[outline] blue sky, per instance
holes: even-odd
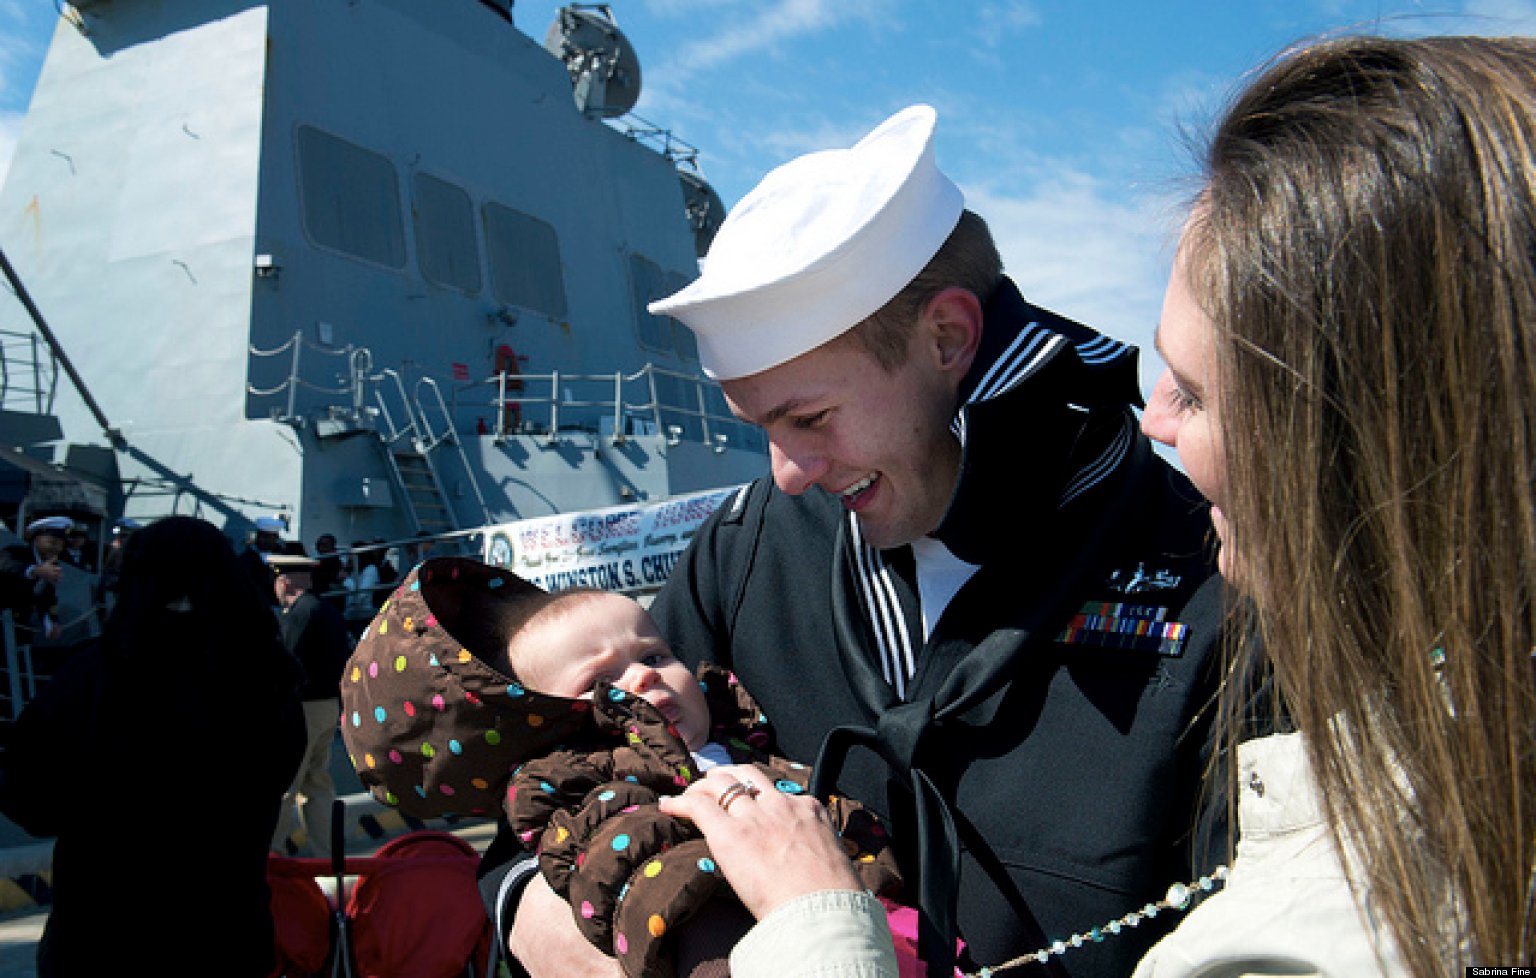
[[[638,55],[644,80],[637,114],[673,130],[700,151],[701,170],[730,206],[772,166],[802,152],[851,143],[889,114],[911,102],[929,102],[939,111],[937,159],[992,226],[1011,274],[1032,300],[1148,349],[1160,304],[1171,242],[1193,169],[1190,144],[1244,73],[1289,44],[1325,33],[1359,30],[1404,34],[1536,34],[1536,0],[815,0],[618,0],[610,6]],[[0,0],[0,175],[5,169],[57,16],[54,0]],[[518,27],[541,42],[559,3],[518,0],[513,13]]]

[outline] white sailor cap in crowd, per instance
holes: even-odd
[[[274,517],[257,517],[254,522],[255,527],[258,532],[262,532],[280,534],[286,530],[286,526],[281,519]]]
[[[266,563],[278,572],[302,571],[311,570],[319,565],[319,560],[301,553],[278,553],[266,555]]]
[[[702,368],[714,379],[727,380],[762,372],[824,344],[878,311],[923,269],[957,225],[965,204],[960,189],[937,168],[931,143],[937,115],[928,105],[915,105],[898,112],[850,148],[809,153],[773,170],[731,210],[714,238],[698,279],[674,295],[649,304],[652,314],[677,317],[697,335]]]
[[[37,519],[28,524],[26,531],[28,537],[42,533],[49,533],[62,536],[73,526],[74,522],[71,518],[64,516],[54,516]]]

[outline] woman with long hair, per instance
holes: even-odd
[[[1231,868],[1206,881],[1215,890],[1142,963],[1142,973],[1456,974],[1466,966],[1529,963],[1536,954],[1532,878],[1536,865],[1536,605],[1536,39],[1336,39],[1286,54],[1247,85],[1220,122],[1206,158],[1206,174],[1179,247],[1157,338],[1169,366],[1142,419],[1147,434],[1176,448],[1192,481],[1210,499],[1222,570],[1253,618],[1234,654],[1232,675],[1250,676],[1260,656],[1295,730],[1235,744],[1240,842]],[[728,809],[715,802],[748,769],[715,770],[670,809],[702,826],[719,863],[750,908],[767,919],[732,958],[735,975],[785,973],[783,957],[764,952],[807,933],[795,910],[813,891],[854,889],[826,867],[826,836],[813,801],[734,793]],[[814,922],[820,936],[796,950],[822,974],[892,974],[868,937],[880,921],[836,928],[825,911]],[[1225,690],[1235,743],[1246,682]]]
[[[169,517],[136,532],[126,547],[120,595],[100,640],[80,647],[23,711],[3,758],[0,810],[31,834],[54,837],[52,908],[38,951],[38,976],[108,974],[137,969],[165,975],[267,975],[275,965],[266,860],[281,801],[304,749],[304,724],[298,696],[300,668],[279,641],[276,618],[240,567],[230,543],[212,524],[192,517]]]

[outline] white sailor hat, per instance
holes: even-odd
[[[728,215],[712,242],[700,277],[678,293],[648,305],[652,314],[675,316],[696,333],[704,372],[725,381],[761,372],[809,351],[838,336],[879,310],[923,269],[957,225],[965,204],[959,188],[936,167],[932,145],[937,113],[928,105],[915,105],[898,112],[850,148],[805,154],[771,171]]]
[[[71,518],[64,516],[52,516],[38,519],[29,523],[25,530],[28,537],[42,533],[49,533],[62,536],[75,524]]]
[[[286,526],[281,519],[274,517],[257,517],[254,522],[255,527],[258,532],[263,532],[280,534],[286,530]]]
[[[266,555],[266,563],[280,573],[285,572],[311,570],[319,565],[319,560],[301,553],[278,553]]]

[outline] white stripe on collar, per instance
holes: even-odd
[[[914,648],[889,568],[878,550],[865,544],[862,538],[856,514],[849,512],[848,517],[852,542],[857,558],[855,564],[869,617],[872,624],[884,678],[894,689],[901,700],[905,701],[907,684],[915,671]]]
[[[1131,449],[1137,424],[1136,418],[1128,413],[1123,419],[1121,429],[1099,457],[1079,470],[1063,494],[1059,505],[1063,507],[1111,474],[1124,459]]]

